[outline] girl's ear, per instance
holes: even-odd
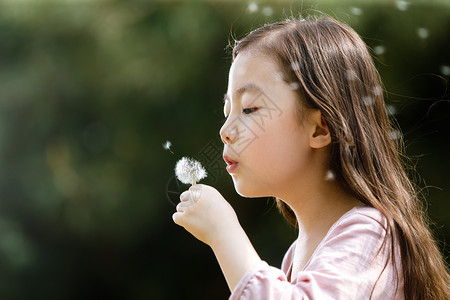
[[[331,143],[331,137],[329,129],[319,109],[314,111],[310,112],[309,119],[311,126],[310,144],[311,148],[317,149],[325,147]]]

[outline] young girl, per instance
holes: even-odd
[[[173,219],[200,240],[208,244],[214,252],[232,292],[231,299],[450,299],[448,270],[427,225],[427,220],[411,183],[401,165],[400,143],[392,139],[393,127],[386,112],[380,80],[366,46],[354,30],[330,17],[293,19],[264,26],[252,32],[234,46],[224,110],[227,119],[220,132],[224,147],[224,159],[237,192],[244,197],[274,196],[284,216],[299,229],[298,238],[285,254],[280,271],[261,260],[240,225],[233,209],[215,188],[205,185],[196,185],[182,194]]]

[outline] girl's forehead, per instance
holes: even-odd
[[[230,69],[228,87],[228,93],[234,93],[239,90],[242,86],[251,84],[262,87],[265,91],[276,90],[283,88],[290,88],[283,79],[284,78],[282,70],[278,63],[272,58],[259,52],[243,52],[236,57]]]
[[[266,55],[259,53],[249,52],[245,52],[238,55],[234,61],[230,69],[229,80],[235,80],[239,81],[244,80],[255,80],[259,81],[264,80],[270,81],[280,77],[280,69],[278,65],[275,60]]]

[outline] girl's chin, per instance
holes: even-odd
[[[234,182],[235,189],[238,194],[243,197],[250,198],[266,197],[270,195],[261,193],[262,189],[254,186],[250,186],[242,183],[243,182],[238,182],[235,180],[233,180]]]

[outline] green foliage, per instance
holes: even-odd
[[[182,156],[201,156],[210,143],[220,145],[218,131],[223,120],[222,100],[226,87],[230,56],[226,49],[228,42],[267,22],[283,19],[301,9],[315,8],[336,16],[356,29],[371,47],[388,94],[388,102],[405,134],[408,154],[418,158],[419,185],[437,186],[426,193],[430,215],[436,223],[436,235],[441,242],[448,241],[450,232],[449,177],[446,172],[450,168],[448,123],[450,114],[448,86],[450,58],[449,51],[450,10],[446,2],[412,2],[399,7],[399,2],[377,1],[354,3],[326,1],[231,3],[227,2],[101,1],[6,1],[0,4],[0,167],[0,299],[222,299],[228,296],[227,287],[210,249],[196,241],[170,220],[174,207],[166,192],[183,190],[173,179],[175,162]],[[204,181],[219,188],[236,209],[241,220],[262,257],[276,266],[296,233],[278,216],[273,204],[262,199],[242,200],[235,194],[228,175],[216,171],[215,178]],[[163,149],[165,140],[171,140],[173,154]],[[447,256],[450,250],[442,246]]]

